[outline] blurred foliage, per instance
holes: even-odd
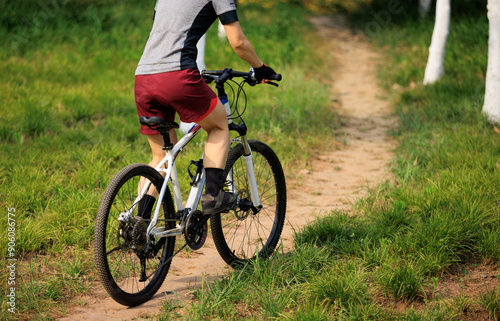
[[[350,13],[359,10],[361,6],[368,5],[373,1],[371,0],[239,0],[237,4],[244,5],[248,5],[252,4],[261,6],[265,8],[270,8],[274,6],[279,2],[286,3],[303,7],[312,13],[317,14],[322,14],[344,12]]]
[[[26,26],[31,23],[33,16],[45,22],[52,19],[55,11],[59,14],[62,12],[73,14],[75,19],[81,19],[80,12],[89,6],[99,8],[106,7],[121,2],[116,0],[25,0],[21,1],[7,0],[2,0],[0,3],[0,26],[10,29],[16,26],[22,25]],[[237,3],[242,6],[260,6],[264,8],[271,8],[275,6],[279,3],[285,3],[301,7],[314,14],[353,13],[357,15],[368,15],[371,13],[386,10],[390,7],[398,7],[400,6],[404,8],[404,14],[398,16],[403,20],[410,16],[414,19],[420,18],[418,14],[418,1],[390,0],[238,0]],[[452,3],[452,15],[467,16],[474,16],[486,13],[486,8],[487,0],[454,0]],[[136,2],[137,7],[150,6],[156,2],[155,0]],[[434,0],[428,18],[432,18],[435,5]]]
[[[331,13],[344,12],[351,13],[359,10],[363,7],[371,4],[372,0],[305,0],[304,3],[305,7],[314,13],[318,14]]]
[[[275,6],[280,2],[301,7],[313,14],[325,14],[348,13],[353,15],[364,21],[376,18],[377,13],[387,11],[394,15],[392,22],[404,22],[408,19],[414,20],[421,19],[418,12],[419,2],[416,0],[412,1],[396,0],[238,0],[238,5],[245,6],[251,5],[266,8],[271,8]],[[486,10],[487,0],[452,0],[452,17],[474,16],[478,16],[486,14]],[[431,10],[425,19],[434,19],[435,1],[431,5]],[[391,9],[398,10],[396,15]]]

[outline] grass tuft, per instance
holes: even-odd
[[[497,320],[500,315],[500,290],[497,288],[489,290],[487,290],[486,293],[480,296],[480,304],[485,307],[488,312],[490,313],[490,317],[495,320]]]

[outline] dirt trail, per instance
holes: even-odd
[[[394,144],[387,133],[393,122],[387,102],[377,97],[382,91],[378,88],[375,75],[377,55],[363,39],[352,34],[346,26],[345,18],[341,16],[335,17],[319,17],[312,19],[321,36],[327,40],[337,67],[333,72],[332,98],[337,101],[336,106],[345,126],[340,130],[341,140],[344,144],[339,149],[323,154],[312,161],[311,170],[302,169],[297,172],[295,177],[288,177],[289,195],[288,199],[287,222],[282,236],[285,248],[291,249],[293,239],[293,229],[298,229],[318,216],[336,209],[349,211],[353,202],[366,193],[367,188],[386,178]],[[60,320],[137,320],[146,319],[158,312],[165,298],[184,301],[190,299],[190,288],[199,284],[202,278],[214,278],[228,269],[218,254],[209,237],[207,243],[202,249],[187,256],[176,257],[167,278],[159,292],[148,302],[138,307],[128,308],[118,304],[108,297],[100,286],[96,286],[92,296],[79,298],[74,302],[79,305],[70,309],[69,314]]]
[[[312,160],[312,170],[299,170],[298,184],[291,184],[296,187],[290,191],[290,199],[287,214],[292,225],[299,227],[315,218],[312,214],[322,215],[334,210],[350,211],[353,203],[368,192],[368,188],[387,178],[393,148],[395,144],[388,132],[394,123],[394,118],[391,114],[389,102],[380,98],[383,91],[377,86],[376,67],[379,56],[363,38],[350,30],[344,16],[339,15],[334,17],[314,17],[312,21],[323,38],[327,40],[335,67],[333,71],[332,97],[336,104],[335,108],[339,114],[345,126],[339,130],[337,138],[342,144],[338,150],[331,151]]]

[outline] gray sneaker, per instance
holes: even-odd
[[[219,213],[223,211],[232,207],[236,202],[237,198],[236,194],[227,192],[220,190],[218,195],[214,197],[209,194],[205,194],[201,196],[201,200],[202,210],[203,214],[214,214]]]

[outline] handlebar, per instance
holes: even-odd
[[[253,69],[250,69],[250,72],[233,71],[231,68],[227,68],[223,70],[202,70],[201,74],[204,80],[208,83],[214,80],[217,85],[222,85],[228,80],[238,77],[243,78],[245,82],[252,86],[256,85],[257,83]],[[281,81],[282,79],[281,74],[273,74],[269,80]],[[265,83],[278,87],[278,84],[269,81]]]
[[[269,80],[281,81],[282,79],[282,75],[280,74],[275,74],[271,76],[270,76]]]
[[[247,83],[252,86],[256,85],[258,83],[253,68],[248,72],[235,71],[230,68],[227,68],[223,70],[205,70],[201,71],[201,75],[205,82],[208,83],[215,82],[217,91],[217,95],[222,101],[229,119],[230,127],[235,126],[232,120],[238,118],[242,120],[242,116],[246,109],[246,95],[243,89],[243,84]],[[234,78],[240,78],[244,79],[241,83],[235,82],[238,87],[237,92],[233,91],[233,87],[229,86],[233,92],[233,96],[234,100],[230,104],[226,92],[225,84],[228,80],[232,80]],[[265,83],[278,87],[278,84],[277,84],[268,80],[273,80],[280,81],[282,78],[281,74],[273,74]],[[240,97],[244,98],[243,108],[238,109],[238,101]],[[241,128],[237,126],[240,129],[233,129],[238,131],[240,135],[244,135],[243,132],[238,130],[245,128],[244,123]],[[242,96],[240,96],[241,92]]]

